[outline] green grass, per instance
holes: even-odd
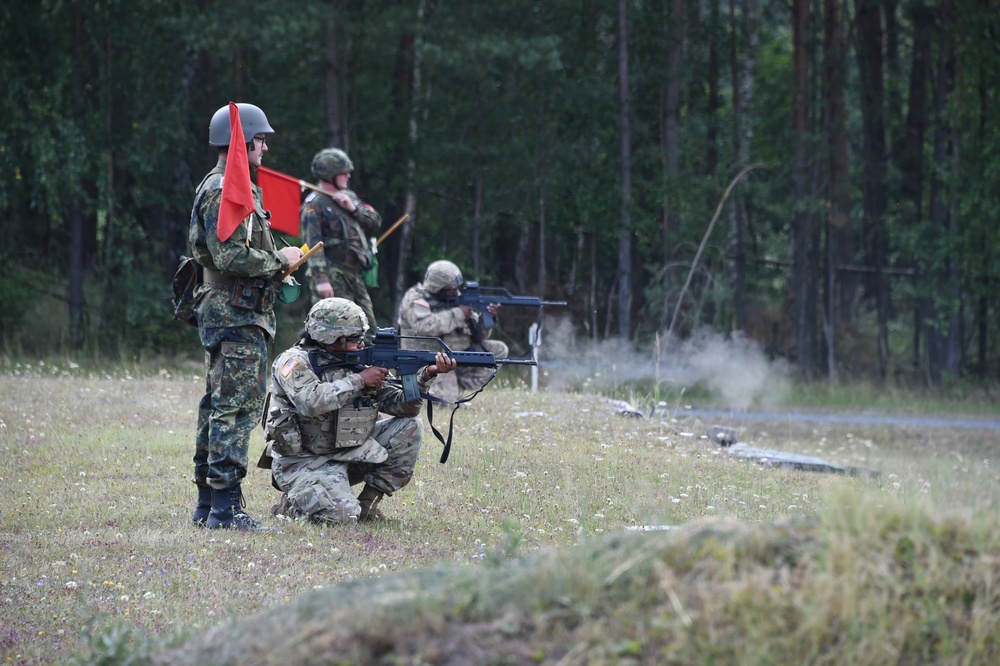
[[[452,641],[464,650],[488,643],[511,660],[483,663],[747,663],[812,662],[992,663],[997,655],[997,542],[1000,496],[999,432],[800,424],[742,424],[740,441],[879,469],[878,481],[774,469],[736,459],[699,437],[707,425],[676,410],[665,421],[624,418],[597,395],[491,387],[456,415],[454,447],[448,465],[439,465],[440,446],[428,430],[414,482],[381,506],[395,521],[379,526],[320,527],[272,520],[268,511],[276,496],[264,471],[252,468],[246,484],[248,510],[279,531],[254,535],[199,530],[188,525],[196,490],[189,480],[196,404],[203,384],[199,369],[157,372],[50,364],[10,366],[0,378],[0,488],[0,663],[64,663],[76,654],[117,664],[147,652],[159,663],[219,663],[205,631],[224,631],[234,664],[262,662],[268,645],[319,655],[341,654],[345,664],[420,654],[429,662]],[[322,609],[324,621],[281,635],[261,629],[272,621],[283,627],[305,609]],[[634,525],[681,525],[679,532],[622,532]],[[400,630],[396,638],[373,639],[388,622]],[[249,454],[255,460],[263,443],[258,429]],[[164,641],[192,640],[166,653]]]

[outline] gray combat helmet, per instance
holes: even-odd
[[[423,282],[423,288],[428,292],[434,294],[438,293],[444,289],[451,288],[457,289],[463,284],[463,277],[459,268],[452,262],[445,260],[438,260],[430,264],[426,270]]]
[[[356,303],[343,298],[333,297],[320,300],[312,307],[305,322],[305,330],[312,339],[319,343],[331,345],[335,344],[339,339],[362,336],[369,329],[369,323],[364,312]]]
[[[351,173],[354,169],[353,165],[347,154],[342,150],[334,148],[327,148],[320,151],[314,156],[311,167],[313,176],[319,180],[334,182],[337,175],[344,173]]]
[[[252,142],[254,135],[262,133],[266,134],[275,132],[269,124],[265,114],[259,107],[248,103],[237,103],[238,111],[245,141],[248,144]],[[231,131],[229,115],[229,104],[216,111],[210,122],[209,137],[209,142],[211,146],[222,147],[229,146],[231,137]]]

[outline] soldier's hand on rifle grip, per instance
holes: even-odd
[[[498,303],[490,303],[487,305],[487,309],[492,316],[495,317],[497,316],[500,309],[501,309],[502,305]]]
[[[359,374],[363,380],[366,387],[376,388],[380,387],[389,371],[387,368],[376,366],[371,366],[357,374]]]
[[[438,352],[435,357],[436,365],[427,366],[426,374],[431,377],[441,374],[445,374],[456,369],[458,364],[456,360],[450,357],[445,352]]]
[[[464,318],[468,320],[472,318],[475,310],[472,306],[464,305],[460,305],[464,315]]]

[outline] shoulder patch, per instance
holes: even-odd
[[[298,365],[298,360],[294,358],[291,358],[282,366],[279,372],[284,377],[288,377],[291,373]]]

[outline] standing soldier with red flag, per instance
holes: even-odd
[[[218,148],[219,161],[197,186],[189,230],[190,252],[203,271],[203,281],[195,292],[199,333],[206,355],[206,390],[199,406],[193,473],[199,496],[192,520],[196,525],[251,530],[266,529],[243,510],[241,483],[246,474],[249,437],[260,415],[266,390],[267,344],[276,332],[273,304],[281,279],[273,279],[301,257],[302,251],[293,247],[277,250],[263,211],[261,191],[250,182],[250,172],[261,165],[268,135],[274,132],[261,109],[251,104],[230,104],[219,109],[210,119],[209,144]]]

